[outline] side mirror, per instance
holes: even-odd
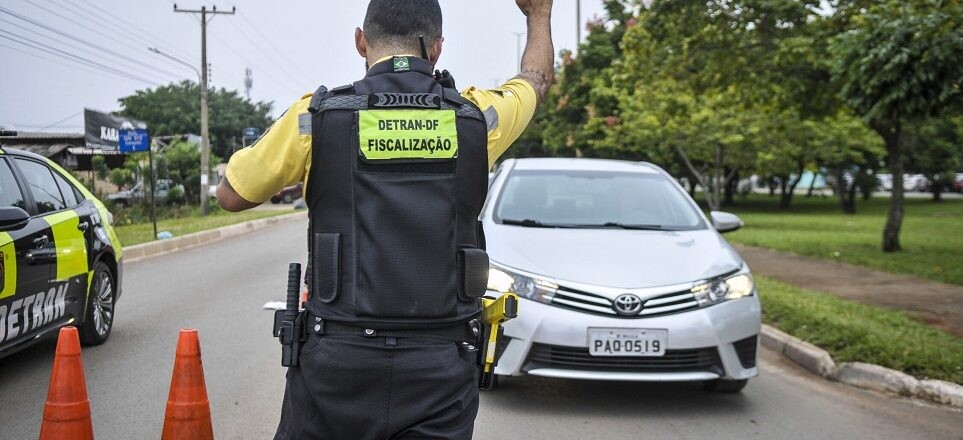
[[[741,229],[744,225],[744,223],[737,215],[725,212],[713,211],[710,215],[713,225],[718,232],[723,233],[732,232]]]
[[[18,207],[2,207],[0,210],[0,231],[13,231],[18,230],[26,226],[30,219],[30,215],[22,209]]]

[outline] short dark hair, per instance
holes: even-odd
[[[424,36],[426,44],[430,45],[442,37],[443,22],[441,8],[438,0],[370,0],[363,26],[363,30],[369,43],[376,47],[411,48],[419,48],[418,37]]]

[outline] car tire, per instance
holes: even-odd
[[[707,391],[721,393],[738,393],[748,384],[748,379],[736,380],[731,380],[717,379],[703,382],[703,389]]]
[[[94,267],[90,289],[88,297],[84,321],[79,330],[81,342],[85,345],[92,346],[103,344],[109,337],[115,317],[116,295],[116,278],[108,266],[103,261],[98,261]]]
[[[290,194],[285,194],[283,197],[283,203],[285,204],[289,204],[293,203],[294,200],[292,195]]]

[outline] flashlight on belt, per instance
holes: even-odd
[[[518,296],[513,293],[506,293],[496,299],[488,298],[481,298],[483,309],[481,319],[485,327],[481,364],[482,368],[479,389],[492,390],[494,383],[494,369],[496,365],[496,353],[498,341],[503,334],[502,324],[516,317],[518,313]]]

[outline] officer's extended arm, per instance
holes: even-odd
[[[243,198],[235,191],[226,178],[219,183],[216,193],[216,196],[219,206],[226,211],[235,212],[239,212],[259,206],[259,204],[248,201]]]
[[[527,17],[527,44],[521,62],[521,71],[518,77],[528,81],[533,87],[536,92],[539,105],[543,102],[554,79],[554,49],[551,34],[551,16],[553,0],[516,0],[517,5]]]

